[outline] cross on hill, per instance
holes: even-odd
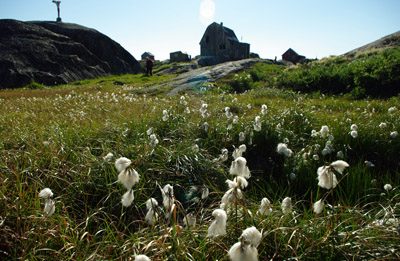
[[[60,16],[60,7],[61,1],[53,1],[55,0],[51,1],[56,4],[57,8],[58,16],[56,22],[62,22],[62,20]]]

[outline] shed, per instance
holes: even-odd
[[[171,52],[170,55],[170,62],[186,62],[191,60],[191,58],[187,53],[183,53],[180,51],[176,51],[178,52]]]
[[[283,55],[282,53],[282,60],[289,61],[295,64],[305,59],[306,59],[306,57],[298,54],[293,49],[289,48]]]
[[[223,27],[223,23],[219,24],[215,22],[208,26],[200,42],[200,52],[201,58],[198,64],[205,65],[210,65],[228,61],[244,59],[249,58],[250,52],[250,44],[241,42],[240,43],[233,30],[224,26]]]
[[[150,52],[144,52],[141,56],[141,60],[146,60],[148,58],[152,60],[156,60],[153,58],[155,58],[153,54]]]

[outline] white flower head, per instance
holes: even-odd
[[[270,200],[269,202],[268,198],[264,197],[261,201],[260,207],[256,214],[261,215],[267,215],[271,213],[272,213],[273,209],[272,211]]]
[[[288,157],[291,157],[293,153],[291,149],[289,149],[285,143],[279,143],[277,146],[277,150],[278,154],[282,154]]]
[[[258,261],[258,252],[256,248],[249,245],[245,245],[245,244],[241,242],[236,242],[230,249],[228,253],[229,258],[233,261]]]
[[[357,138],[358,136],[358,132],[356,130],[352,130],[350,133],[350,134],[353,138]]]
[[[125,157],[121,157],[116,160],[115,165],[116,169],[120,172],[124,171],[126,168],[130,166],[132,162],[131,161],[131,160]]]
[[[329,166],[321,166],[323,167],[319,167],[317,171],[318,177],[318,186],[328,189],[335,188],[338,182],[336,176],[333,172]]]
[[[228,119],[232,117],[233,116],[232,112],[231,112],[229,107],[225,107],[225,114]]]
[[[230,169],[230,174],[234,175],[241,176],[247,179],[251,177],[250,171],[246,164],[247,164],[247,160],[243,157],[239,157],[232,161],[232,163]]]
[[[168,184],[164,186],[164,187],[161,191],[163,199],[163,206],[167,209],[171,208],[171,207],[174,203],[174,197],[173,186],[172,186],[169,184]]]
[[[292,211],[292,199],[289,197],[285,197],[281,204],[282,213],[283,212],[285,214],[290,214]]]
[[[324,124],[321,128],[320,133],[323,138],[327,137],[329,134],[329,127],[325,125]]]
[[[356,131],[358,130],[358,126],[356,124],[352,124],[351,126],[351,130]]]
[[[207,237],[213,237],[222,236],[226,234],[226,227],[227,215],[225,211],[221,209],[217,209],[212,212],[212,216],[215,218],[214,220],[209,227]]]
[[[39,198],[48,199],[52,197],[53,197],[53,193],[50,188],[46,188],[42,189],[39,193]]]
[[[397,107],[393,106],[394,107],[390,107],[388,110],[389,114],[390,113],[397,111]]]
[[[168,111],[167,110],[163,110],[163,115],[162,119],[163,121],[167,121],[169,118]]]
[[[134,193],[132,189],[129,189],[122,197],[121,201],[124,207],[129,207],[132,203],[134,199]]]
[[[241,145],[237,148],[235,148],[232,154],[232,157],[235,159],[242,156],[242,155],[246,150],[246,146],[247,145],[243,144]]]
[[[110,162],[114,156],[113,153],[109,152],[106,156],[103,157],[103,160],[107,162]]]
[[[262,235],[254,226],[249,228],[248,228],[243,231],[241,237],[244,241],[245,244],[250,245],[253,247],[257,247],[261,240],[262,236]]]
[[[338,160],[333,162],[329,165],[331,166],[338,172],[341,174],[343,174],[344,169],[347,167],[349,167],[349,164],[346,162],[342,160]]]
[[[158,207],[158,203],[156,199],[152,198],[151,198],[147,200],[146,203],[146,208],[147,210],[152,209],[156,209]]]
[[[323,203],[322,199],[319,200],[313,204],[313,209],[314,213],[318,214],[322,213],[322,212],[324,208],[324,201]]]
[[[137,183],[139,182],[140,176],[137,171],[132,168],[128,169],[125,169],[119,173],[118,177],[118,181],[129,190]]]
[[[267,114],[267,108],[268,110],[267,105],[263,104],[261,107],[261,114],[263,115]]]
[[[200,191],[201,191],[201,199],[203,199],[203,200],[207,198],[209,195],[209,189],[205,186],[203,186]]]
[[[240,132],[239,135],[239,141],[242,142],[244,141],[246,137],[244,132]]]
[[[134,260],[135,261],[150,261],[152,260],[145,255],[136,255],[136,256]]]
[[[396,131],[394,131],[390,133],[390,137],[392,138],[396,138],[398,136],[398,132]]]
[[[386,128],[387,126],[388,125],[384,122],[381,122],[379,125],[380,128]]]
[[[384,187],[385,190],[389,192],[391,189],[392,191],[392,185],[390,184],[385,184]]]
[[[150,198],[150,199],[146,201],[146,207],[148,212],[147,213],[145,217],[145,221],[150,225],[154,225],[158,220],[158,215],[156,211],[157,207],[158,207],[158,203],[154,198]]]

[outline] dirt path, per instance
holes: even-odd
[[[266,60],[258,59],[243,59],[245,60],[233,61],[220,64],[210,67],[205,67],[194,70],[184,73],[180,75],[168,82],[155,86],[149,87],[142,90],[145,91],[149,91],[157,89],[163,87],[174,87],[167,95],[174,95],[189,88],[193,88],[200,87],[207,83],[214,82],[225,77],[227,75],[231,73],[236,73],[250,67],[256,63],[263,62],[267,62]]]

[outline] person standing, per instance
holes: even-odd
[[[152,76],[153,62],[148,56],[146,59],[146,75],[148,75]]]

